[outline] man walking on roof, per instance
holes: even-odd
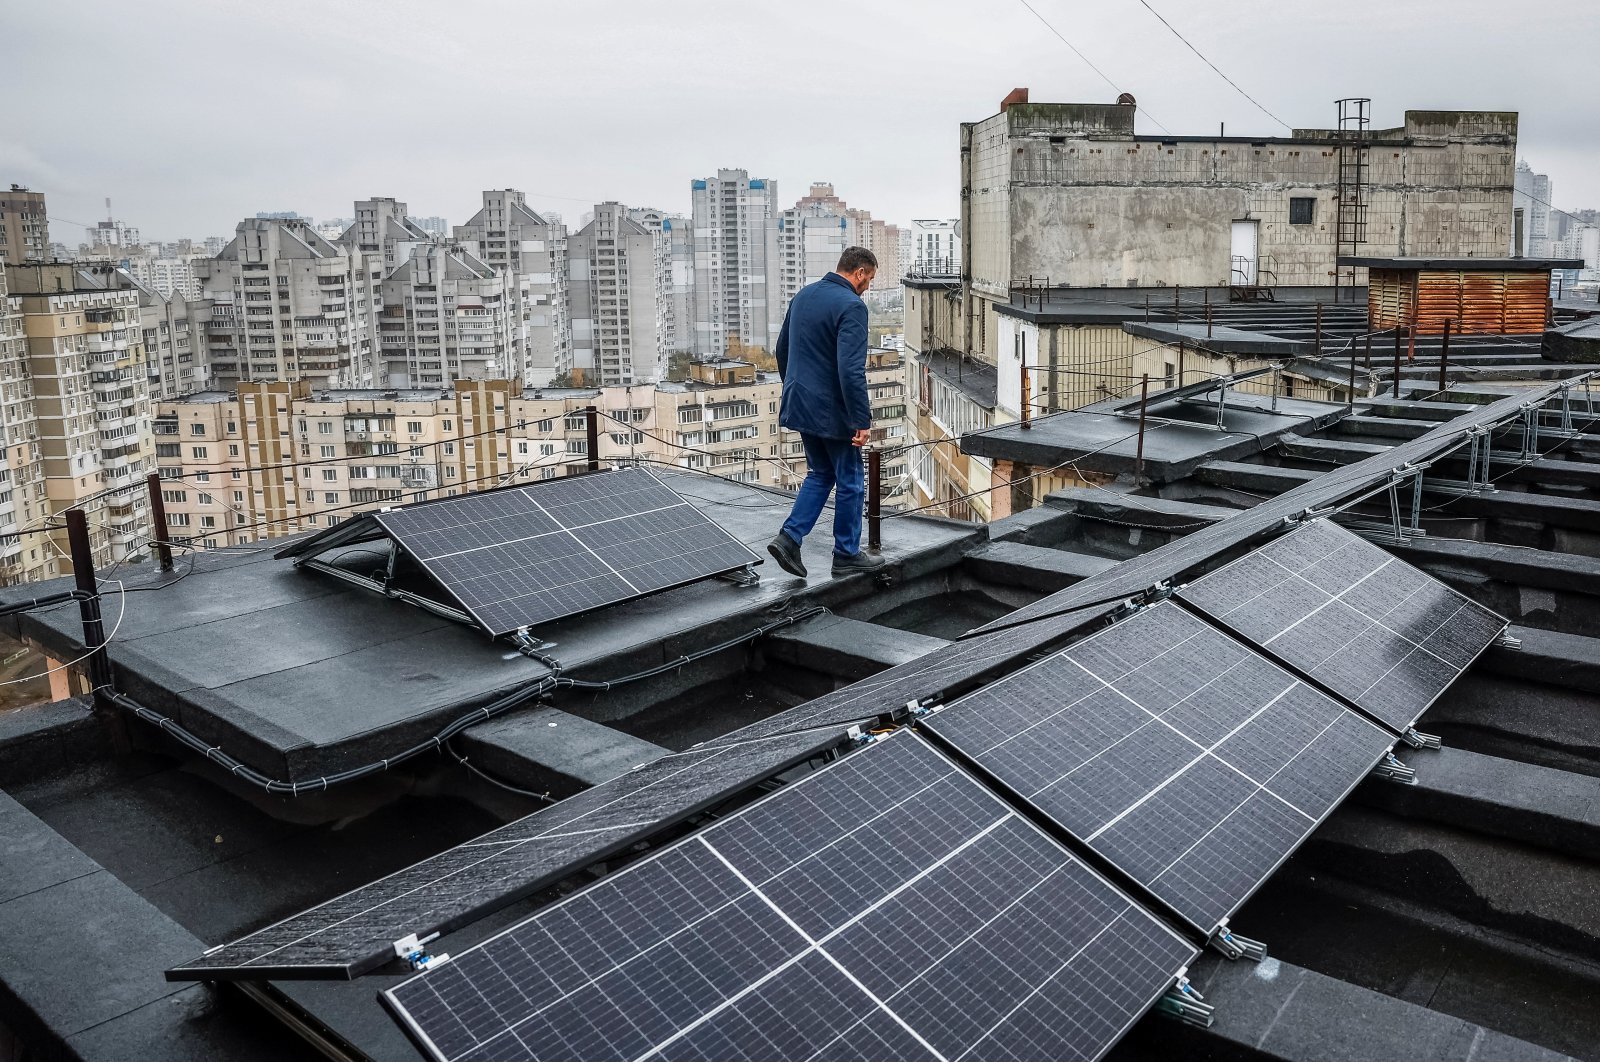
[[[878,266],[873,252],[855,245],[844,250],[834,272],[800,290],[791,301],[774,350],[782,386],[779,425],[800,433],[809,470],[783,528],[767,547],[783,571],[802,578],[807,574],[801,555],[800,544],[818,520],[830,493],[834,494],[833,576],[876,571],[885,561],[859,550],[865,488],[861,450],[870,437],[871,411],[866,379],[868,312],[860,296],[870,288]]]

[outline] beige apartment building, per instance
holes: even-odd
[[[142,336],[139,291],[114,266],[47,263],[7,267],[8,299],[12,314],[21,320],[26,366],[6,358],[0,366],[0,395],[4,395],[6,454],[15,519],[28,528],[42,525],[45,519],[77,506],[87,512],[96,567],[107,567],[143,549],[150,539],[149,503],[142,482],[152,465],[148,364]],[[65,530],[23,538],[20,549],[0,548],[5,581],[29,581],[70,571]]]
[[[209,549],[326,528],[357,512],[586,471],[588,459],[586,407],[599,409],[598,456],[603,465],[632,463],[697,470],[737,481],[794,490],[807,472],[799,438],[776,425],[782,385],[775,374],[757,372],[749,363],[724,360],[694,365],[692,379],[683,383],[577,389],[526,388],[511,380],[458,381],[452,388],[314,391],[306,381],[241,384],[235,392],[207,391],[161,403],[154,430],[169,530],[174,537]],[[893,352],[878,351],[868,372],[880,444],[890,444],[904,435],[902,369]],[[900,463],[887,462],[884,479],[892,485],[904,471]]]
[[[49,257],[49,237],[45,195],[13,183],[8,191],[0,191],[0,265],[44,260]]]

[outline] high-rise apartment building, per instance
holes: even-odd
[[[817,202],[808,197],[780,214],[776,223],[776,255],[780,314],[786,312],[789,302],[802,287],[820,279],[835,268],[844,249],[851,245],[852,222],[844,213],[831,210],[827,204]]]
[[[154,256],[146,254],[137,254],[128,258],[128,272],[139,283],[165,296],[177,295],[189,299],[199,299],[200,286],[192,263],[192,256]]]
[[[494,269],[461,245],[430,243],[412,246],[404,262],[386,276],[381,285],[381,309],[376,325],[384,377],[390,386],[437,386],[450,381],[504,377],[510,357],[513,309],[509,275]]]
[[[664,375],[667,350],[664,342],[660,247],[657,235],[628,216],[629,212],[618,202],[596,204],[593,220],[568,238],[569,301],[571,317],[571,361],[565,372],[573,382],[588,385],[620,385],[654,382]]]
[[[359,218],[353,229],[356,244],[375,246],[375,251],[350,250],[325,240],[303,219],[253,219],[242,220],[232,241],[216,257],[194,261],[202,298],[211,303],[207,332],[207,356],[214,385],[225,387],[252,380],[310,380],[320,386],[372,386],[375,381],[374,318],[383,271],[380,261],[385,249],[377,222],[363,231]]]
[[[1525,160],[1519,160],[1516,167],[1512,200],[1513,216],[1512,235],[1514,244],[1516,239],[1515,216],[1520,209],[1523,220],[1523,246],[1512,246],[1512,253],[1530,257],[1547,257],[1550,253],[1552,201],[1553,186],[1548,175],[1535,173]]]
[[[47,538],[16,533],[39,526],[50,511],[44,484],[28,360],[28,345],[20,302],[8,296],[6,266],[0,262],[0,534],[17,537],[0,537],[0,585],[45,579],[60,573]]]
[[[416,247],[429,244],[434,237],[407,215],[407,205],[391,197],[378,197],[355,203],[355,220],[336,242],[350,252],[368,256],[368,260],[379,264],[385,277],[405,262]]]
[[[141,237],[138,229],[115,219],[108,218],[87,229],[88,246],[91,251],[126,251],[141,246]]]
[[[30,261],[39,261],[51,258],[45,195],[13,183],[8,191],[0,191],[0,264],[18,264]]]
[[[961,250],[959,231],[960,225],[959,219],[914,219],[908,227],[911,240],[910,258],[904,263],[908,273],[919,275],[959,275]]]
[[[513,189],[483,191],[481,209],[465,224],[454,228],[455,239],[465,244],[481,260],[510,277],[513,297],[511,366],[506,375],[515,375],[534,385],[549,385],[570,356],[570,333],[567,300],[566,229],[558,220],[550,220],[526,207],[524,193]]]
[[[6,378],[16,367],[0,363],[0,395],[6,395],[6,460],[14,493],[22,488],[21,466],[36,463],[43,491],[30,490],[15,517],[28,524],[79,506],[89,514],[90,536],[96,567],[108,566],[144,548],[150,539],[149,506],[141,481],[153,465],[147,359],[143,343],[138,289],[115,267],[104,264],[39,263],[8,267],[8,298],[13,312],[21,317],[32,406],[30,419],[21,378]],[[45,536],[29,536],[17,560],[26,575],[70,570],[64,529]]]
[[[412,219],[416,224],[425,231],[439,237],[446,237],[450,235],[450,226],[445,218],[438,216],[429,216]]]
[[[691,185],[695,256],[694,260],[693,341],[695,354],[720,356],[728,351],[730,342],[771,351],[783,318],[777,290],[776,219],[780,211],[776,181],[750,177],[745,169],[720,169],[715,177],[692,180]]]
[[[657,241],[657,282],[661,316],[660,330],[663,348],[667,354],[691,351],[694,286],[694,246],[692,222],[687,217],[647,207],[629,209],[628,216],[651,232]]]
[[[206,326],[209,316],[204,301],[188,299],[180,293],[164,294],[143,283],[137,284],[146,369],[146,386],[152,398],[161,400],[209,387],[209,366],[206,354]]]

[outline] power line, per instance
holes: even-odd
[[[1018,1],[1041,22],[1047,29],[1114,90],[1120,94],[1124,92],[1110,77],[1090,60],[1026,0]],[[1154,118],[1146,108],[1135,104],[1136,109],[1163,131],[1171,135],[1171,131]]]
[[[1220,77],[1246,99],[1270,118],[1293,133],[1293,127],[1279,118],[1258,101],[1245,92],[1242,88],[1224,73],[1145,0],[1138,1],[1188,48]]]

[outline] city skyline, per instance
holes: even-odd
[[[607,199],[681,213],[688,209],[689,180],[726,166],[767,174],[789,188],[826,180],[889,220],[953,216],[959,189],[953,150],[959,123],[988,117],[1011,87],[1029,86],[1036,101],[1111,102],[1120,87],[1139,97],[1139,132],[1201,135],[1225,125],[1234,135],[1285,135],[1269,112],[1295,126],[1329,126],[1337,96],[1373,96],[1375,127],[1399,125],[1404,108],[1454,107],[1521,111],[1521,155],[1553,178],[1563,210],[1600,202],[1600,170],[1589,147],[1600,121],[1563,89],[1563,69],[1529,48],[1487,63],[1449,45],[1502,32],[1505,9],[1485,3],[1452,4],[1448,23],[1421,9],[1354,0],[1338,11],[1294,14],[1257,0],[1208,0],[1171,13],[1176,28],[1266,109],[1257,109],[1133,0],[1080,13],[1058,3],[1002,4],[973,29],[968,9],[946,0],[904,9],[860,9],[826,0],[809,8],[806,24],[832,26],[855,40],[883,42],[878,50],[802,48],[793,17],[753,5],[704,3],[689,11],[642,5],[528,13],[512,5],[484,5],[474,17],[413,6],[321,8],[291,1],[262,12],[178,2],[110,9],[80,26],[68,9],[20,8],[6,14],[15,49],[0,82],[16,95],[56,77],[52,108],[15,113],[0,138],[1,177],[47,192],[56,239],[75,247],[113,199],[113,214],[164,240],[226,233],[240,216],[275,209],[342,217],[352,195],[395,195],[423,216],[461,217],[471,212],[473,188],[524,187],[530,206],[569,219]],[[245,39],[273,55],[272,91],[261,97],[249,66],[207,68]],[[409,71],[381,107],[363,106],[369,134],[353,136],[345,109],[383,86],[382,70]],[[1518,16],[1530,31],[1542,26],[1576,48],[1600,32],[1533,9]],[[294,130],[304,152],[261,151],[250,101],[263,108],[258,117]],[[84,74],[62,81],[53,48],[67,32],[95,62]],[[495,39],[528,40],[526,48],[492,52],[480,43],[491,26]],[[397,138],[407,129],[434,131],[416,142]],[[126,103],[128,121],[100,121]],[[118,84],[138,84],[134,97],[111,93]],[[1041,16],[1095,67],[1053,36]],[[771,52],[799,47],[788,65]],[[187,177],[183,160],[206,163]]]

